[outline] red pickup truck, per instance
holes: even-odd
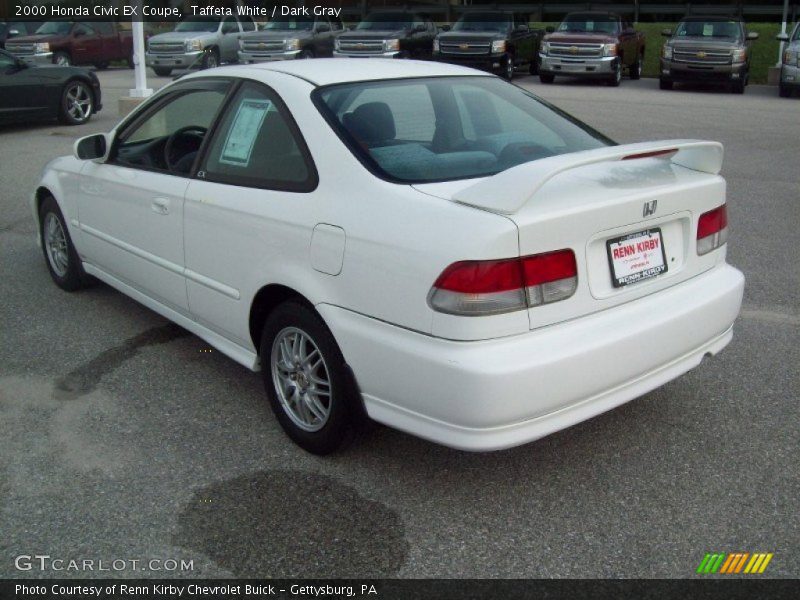
[[[64,20],[54,20],[42,23],[33,35],[19,36],[6,43],[6,50],[27,61],[32,61],[39,64],[76,65],[93,65],[100,69],[105,68],[114,60],[127,60],[129,66],[133,66],[132,56],[133,48],[131,32],[120,28],[116,22],[97,22],[91,21],[79,22]]]
[[[547,27],[548,34],[543,38],[539,56],[539,71],[541,83],[552,83],[557,75],[603,79],[613,86],[619,86],[624,69],[632,79],[639,79],[644,61],[645,35],[633,29],[631,24],[615,13],[603,12],[581,12],[568,14],[557,28]]]

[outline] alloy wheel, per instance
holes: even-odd
[[[48,212],[45,217],[44,224],[44,242],[47,253],[48,260],[53,271],[60,277],[64,277],[67,273],[69,266],[69,259],[67,239],[60,221],[54,213]]]
[[[296,327],[286,327],[280,331],[273,341],[270,364],[273,383],[281,406],[295,425],[308,432],[318,431],[324,427],[330,417],[331,407],[331,380],[325,360],[315,342],[307,333]]]
[[[83,83],[75,82],[68,87],[65,96],[67,113],[77,122],[84,121],[90,117],[92,110],[92,99],[89,91]]]

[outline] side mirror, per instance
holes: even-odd
[[[671,37],[672,35],[672,31],[673,30],[666,28],[661,31],[661,35],[665,37]]]
[[[748,40],[755,40],[759,38],[759,33],[757,32],[748,32],[746,38]]]
[[[95,160],[101,162],[106,159],[111,145],[110,134],[101,133],[84,137],[77,140],[73,147],[73,155],[80,160]]]
[[[786,33],[781,33],[776,36],[776,40],[783,42],[788,42],[789,40],[789,35]]]
[[[427,32],[427,27],[424,25],[415,25],[412,30],[415,33]]]
[[[555,32],[555,28],[552,26],[547,26],[545,29],[546,33],[553,33]]]

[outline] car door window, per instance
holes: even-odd
[[[226,34],[235,33],[239,31],[239,25],[234,17],[226,17],[222,25],[222,34]]]
[[[72,31],[73,35],[81,34],[86,36],[95,35],[95,30],[91,27],[83,23],[76,23]]]
[[[179,89],[172,92],[166,101],[140,121],[134,121],[130,128],[123,131],[116,146],[113,162],[130,167],[163,171],[175,175],[188,175],[204,139],[224,101],[229,84],[226,82],[212,86],[208,89]]]
[[[254,31],[256,28],[254,21],[248,17],[240,17],[240,21],[243,31]]]
[[[241,186],[302,192],[314,190],[317,183],[317,174],[305,143],[283,102],[265,86],[253,83],[245,83],[229,104],[211,143],[201,170],[201,176],[207,180]]]

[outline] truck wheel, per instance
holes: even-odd
[[[538,59],[536,55],[534,55],[531,59],[529,66],[529,71],[530,75],[537,75],[539,71]]]
[[[618,61],[616,65],[615,69],[612,75],[608,81],[608,84],[613,87],[617,87],[620,85],[622,78],[622,66],[621,61]]]
[[[109,68],[109,62],[105,62],[94,63],[95,68],[98,70],[105,70]]]
[[[510,55],[506,57],[505,62],[503,66],[503,78],[509,81],[513,80],[514,72],[514,61],[513,56]]]
[[[162,77],[167,77],[171,74],[172,70],[172,68],[166,67],[153,67],[153,70],[156,75]]]
[[[304,49],[297,55],[297,59],[309,59],[314,58],[314,54],[312,50],[308,49]]]
[[[78,125],[88,122],[93,113],[94,100],[92,91],[87,84],[79,80],[71,80],[65,86],[62,92],[61,104],[59,114],[59,120],[64,123],[70,125]]]
[[[70,55],[68,53],[59,51],[53,55],[53,63],[59,66],[71,66],[72,63]]]
[[[547,73],[541,73],[540,72],[539,77],[541,83],[549,84],[553,83],[555,79],[555,75]]]
[[[212,48],[204,53],[201,64],[201,69],[208,69],[215,68],[219,66],[219,58],[216,50]]]
[[[782,97],[787,98],[791,96],[791,91],[789,87],[784,85],[783,83],[779,83],[779,96]]]
[[[745,90],[745,80],[741,79],[732,83],[730,87],[730,91],[735,94],[743,94]]]
[[[640,79],[642,70],[643,56],[639,54],[635,62],[629,69],[630,80],[636,80]]]
[[[673,88],[673,82],[668,80],[660,79],[659,82],[659,86],[661,90],[672,90]]]
[[[285,432],[294,442],[307,451],[319,455],[330,454],[351,440],[361,419],[357,389],[338,346],[331,332],[313,309],[296,301],[287,301],[274,309],[267,319],[263,329],[260,346],[263,381],[269,402],[277,420]]]
[[[132,69],[135,67],[133,53],[131,53],[125,60],[127,67],[127,68]]]

